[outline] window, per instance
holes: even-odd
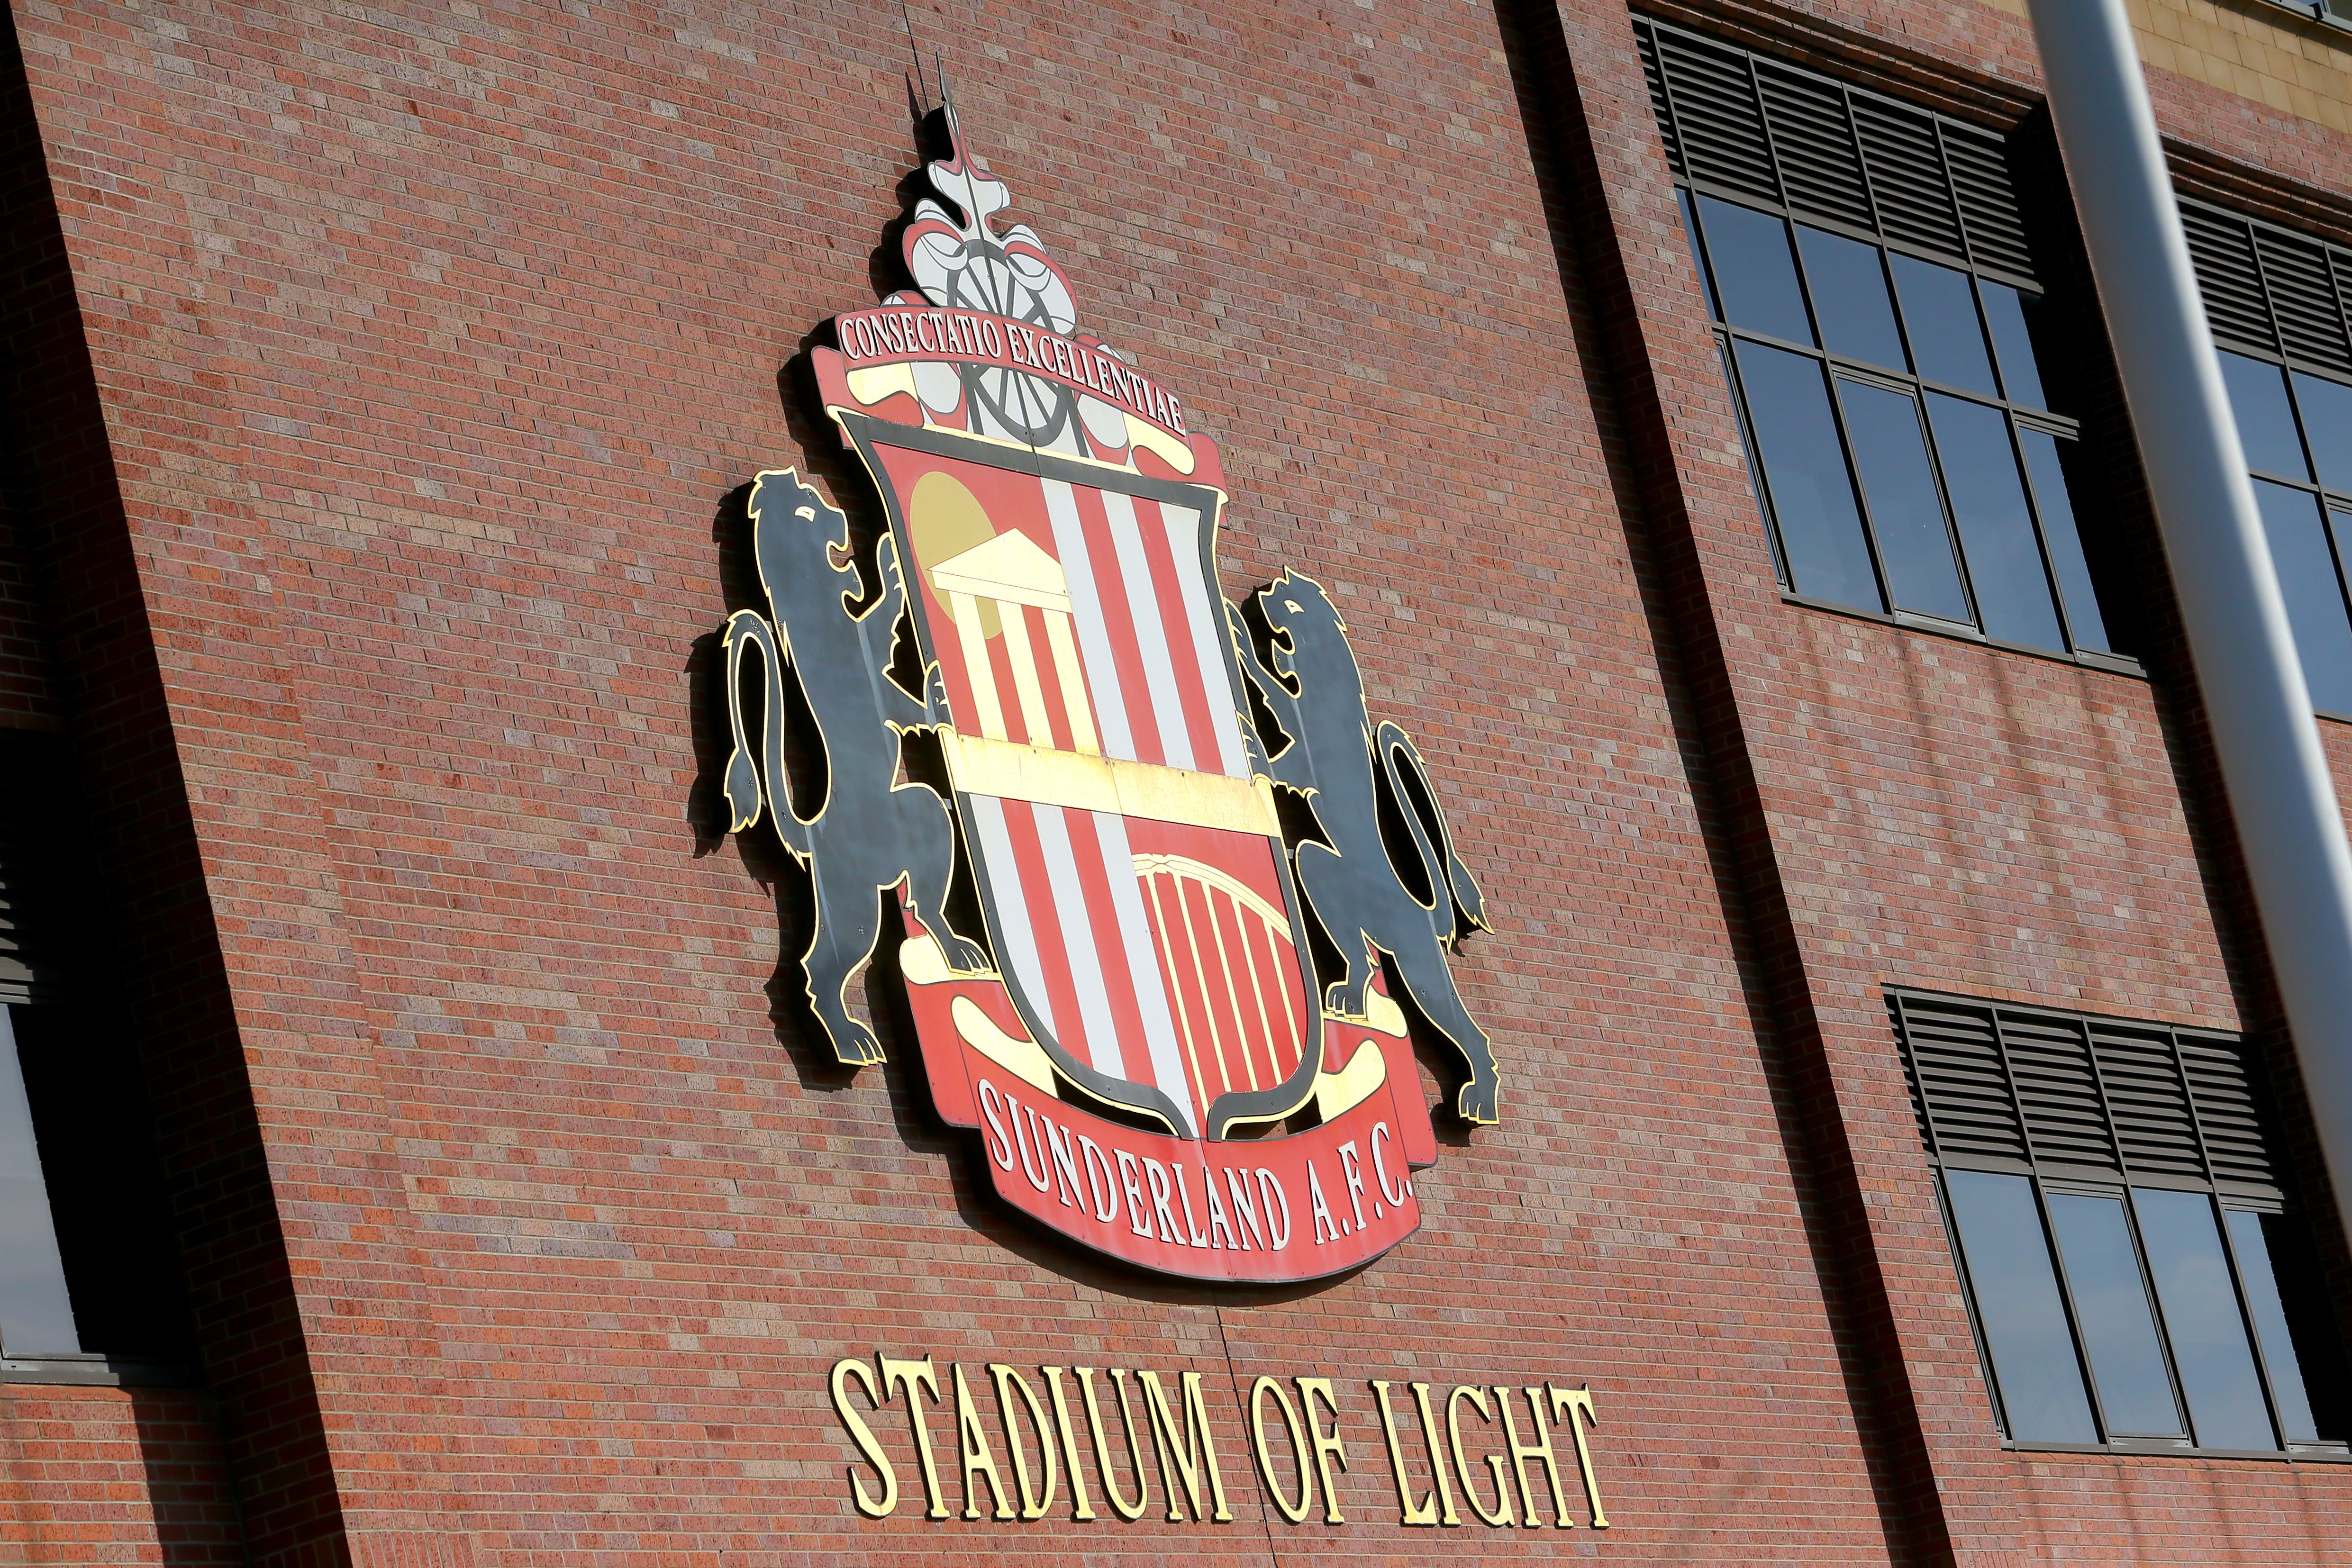
[[[69,748],[55,735],[0,728],[0,1381],[100,1382],[185,1380],[194,1352],[162,1176],[154,1155],[138,1055],[138,1019],[119,1006],[107,981],[104,900],[110,883],[93,864]]]
[[[2041,299],[2000,138],[1665,27],[1639,24],[1644,64],[1679,190],[1682,215],[1735,399],[1777,577],[1792,597],[1888,616],[1909,624],[2106,664],[2121,653],[2102,607],[2074,506],[2084,493],[2077,423],[2055,408],[2035,346]]]
[[[2347,287],[2352,285],[2352,253],[2190,202],[2181,205],[2203,298],[2314,706],[2331,716],[2352,718],[2352,610],[2347,610],[2346,558],[2352,546],[2352,335],[2346,330]]]
[[[2289,1454],[2317,1458],[2349,1458],[2341,1341],[2315,1277],[2311,1242],[2273,1165],[2266,1103],[2242,1041],[2227,1035],[1893,991],[1888,999],[2001,1427],[2019,1447]]]

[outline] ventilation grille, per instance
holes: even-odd
[[[2210,324],[2217,337],[2267,351],[2276,350],[2249,228],[2243,223],[2199,206],[2181,204],[2186,234]]]
[[[2001,1019],[2002,1038],[2016,1093],[2030,1131],[2030,1142],[2037,1160],[2121,1174],[2116,1132],[2102,1106],[2099,1074],[2081,1026],[2069,1020],[2011,1013]]]
[[[1946,1163],[1998,1168],[2032,1163],[2054,1175],[2215,1181],[2278,1190],[2263,1113],[2241,1041],[2033,1009],[1904,995],[1889,998],[1924,1142]]]
[[[1672,173],[1678,179],[1687,178],[1679,139],[1674,132],[1672,117],[1654,36],[1648,26],[1636,26],[1637,42],[1654,116],[1662,130]]]
[[[2031,253],[2002,141],[1990,133],[1845,88],[1831,79],[1651,23],[1635,24],[1651,96],[1675,174],[1883,235],[1914,247],[2031,279]]]
[[[2201,1128],[2212,1176],[2221,1180],[2275,1186],[2280,1184],[2266,1145],[2263,1114],[2243,1056],[2235,1042],[2184,1034],[2179,1038],[2179,1050]]]
[[[1678,133],[1681,172],[1775,203],[1781,199],[1747,55],[1676,34],[1655,34],[1655,51],[1672,120],[1662,122],[1671,141]]]
[[[21,928],[19,905],[22,896],[14,870],[21,852],[6,834],[5,824],[0,824],[0,1004],[26,1002],[31,999],[30,990],[36,977],[32,953],[27,949],[26,934]]]
[[[1898,1004],[1915,1099],[1924,1139],[1947,1156],[2024,1161],[2030,1154],[2021,1121],[2010,1090],[1990,1011],[1906,998]]]
[[[1944,147],[1957,200],[1976,263],[2030,277],[2033,273],[2032,256],[2021,212],[2017,202],[2005,142],[1990,133],[1947,121],[1942,127]]]
[[[1867,230],[1874,224],[1870,189],[1848,120],[1843,89],[1829,81],[1759,61],[1756,69],[1759,88],[1773,133],[1773,148],[1791,209],[1830,216]]]
[[[2094,1030],[2117,1137],[2127,1165],[2135,1174],[2156,1174],[2195,1178],[2204,1175],[2189,1100],[2168,1035],[2122,1030],[2103,1023]]]
[[[2226,346],[2252,348],[2341,374],[2352,374],[2352,334],[2347,334],[2346,281],[2352,277],[2352,253],[2200,204],[2182,203],[2182,215],[2205,308],[2215,337]]]
[[[2326,251],[2317,244],[2263,230],[2255,236],[2278,335],[2287,356],[2340,371],[2352,370],[2352,352],[2348,352]]]

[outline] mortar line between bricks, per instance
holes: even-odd
[[[1250,1421],[1249,1405],[1242,1392],[1223,1320],[1222,1306],[1213,1306],[1213,1318],[1218,1330],[1221,1349],[1246,1433]],[[1279,1568],[1279,1550],[1274,1536],[1265,1495],[1266,1479],[1259,1474],[1261,1525],[1266,1538],[1270,1568]],[[1255,1448],[1253,1441],[1244,1466],[1257,1474],[1254,1463]]]

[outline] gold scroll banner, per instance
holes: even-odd
[[[1281,832],[1269,782],[1255,776],[1242,779],[1092,755],[1041,748],[1017,742],[940,732],[954,788],[967,793],[1274,837]]]

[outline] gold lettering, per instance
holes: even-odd
[[[1438,1520],[1434,1488],[1417,1505],[1411,1498],[1406,1466],[1389,1399],[1390,1381],[1374,1379],[1369,1384],[1375,1393],[1383,1429],[1387,1452],[1401,1508],[1401,1523],[1409,1526],[1434,1526]]]
[[[1011,1365],[990,1364],[987,1369],[993,1379],[1021,1504],[1020,1518],[1029,1521],[1043,1516],[1051,1504],[1058,1485],[1059,1466],[1045,1412],[1030,1385]],[[1017,1387],[1037,1437],[1044,1467],[1044,1477],[1040,1491],[1033,1496],[1024,1443],[1017,1429],[1011,1390]]]
[[[1085,1481],[1075,1425],[1072,1419],[1062,1382],[1065,1369],[1056,1365],[1046,1365],[1041,1369],[1047,1381],[1056,1427],[1073,1492],[1073,1519],[1079,1521],[1090,1521],[1097,1517],[1092,1508]]]
[[[1279,1512],[1292,1524],[1303,1522],[1312,1503],[1314,1489],[1306,1437],[1291,1399],[1275,1376],[1260,1375],[1252,1385],[1249,1411],[1255,1453],[1266,1492]],[[1284,1494],[1271,1461],[1264,1422],[1264,1398],[1269,1392],[1276,1399],[1291,1446],[1299,1484],[1299,1495],[1295,1504]]]
[[[866,1461],[879,1474],[884,1488],[879,1498],[872,1497],[853,1466],[849,1473],[853,1483],[854,1501],[860,1513],[869,1518],[882,1518],[895,1511],[899,1490],[896,1472],[867,1422],[849,1403],[846,1383],[853,1378],[862,1385],[869,1403],[877,1410],[883,1400],[878,1396],[874,1375],[861,1358],[845,1358],[836,1362],[831,1371],[830,1385],[834,1406]]]
[[[1581,1479],[1587,1494],[1591,1528],[1602,1531],[1610,1527],[1601,1505],[1596,1472],[1588,1446],[1585,1426],[1599,1426],[1590,1389],[1562,1390],[1545,1385],[1556,1416],[1563,1411],[1568,1413]]]
[[[1542,1527],[1537,1501],[1529,1487],[1524,1463],[1530,1458],[1539,1459],[1549,1479],[1559,1528],[1574,1528],[1564,1496],[1559,1470],[1553,1449],[1541,1389],[1531,1385],[1523,1389],[1530,1409],[1536,1434],[1535,1442],[1523,1442],[1517,1431],[1509,1388],[1498,1385],[1494,1391],[1503,1421],[1512,1471],[1517,1477],[1526,1528]]]
[[[1223,1490],[1211,1427],[1202,1393],[1202,1375],[1191,1371],[1180,1375],[1184,1434],[1181,1452],[1176,1439],[1174,1420],[1157,1374],[1147,1370],[1138,1374],[1147,1402],[1154,1444],[1168,1496],[1170,1521],[1180,1521],[1183,1517],[1177,1505],[1177,1482],[1181,1481],[1195,1519],[1201,1518],[1201,1473],[1204,1469],[1214,1511],[1206,1516],[1219,1523],[1233,1520]]]
[[[1122,1495],[1111,1462],[1096,1400],[1092,1367],[1076,1367],[1100,1478],[1110,1508],[1123,1521],[1131,1522],[1141,1516],[1148,1501],[1148,1481],[1144,1472],[1126,1388],[1126,1368],[1110,1368],[1110,1375],[1117,1390],[1130,1459],[1133,1465],[1138,1490],[1135,1500],[1130,1504]]]
[[[1442,1522],[1448,1526],[1458,1526],[1462,1521],[1456,1510],[1448,1469],[1439,1448],[1434,1420],[1428,1395],[1430,1385],[1416,1381],[1411,1385],[1417,1408],[1420,1429],[1428,1453],[1442,1507]]]
[[[1015,1517],[989,1446],[985,1432],[960,1362],[952,1367],[962,1480],[966,1502],[961,1517],[971,1521],[982,1517],[972,1479],[976,1473],[984,1479],[993,1501],[993,1518],[1005,1521]]]
[[[1335,1458],[1341,1470],[1347,1468],[1346,1450],[1337,1432],[1338,1413],[1332,1385],[1328,1378],[1294,1378],[1297,1387],[1325,1500],[1325,1522],[1331,1525],[1345,1522],[1338,1500],[1331,1463]],[[1315,1406],[1319,1398],[1332,1420],[1328,1433],[1318,1422]]]
[[[926,1518],[936,1520],[950,1517],[944,1503],[932,1446],[920,1405],[915,1396],[918,1385],[928,1390],[934,1402],[940,1397],[940,1385],[930,1359],[898,1359],[877,1355],[886,1397],[895,1396],[902,1385],[906,1388],[910,1424],[917,1444],[927,1501]]]
[[[1453,1462],[1465,1496],[1474,1514],[1489,1526],[1516,1524],[1504,1459],[1499,1454],[1484,1456],[1493,1471],[1497,1490],[1497,1509],[1490,1512],[1478,1499],[1464,1452],[1459,1416],[1460,1405],[1466,1399],[1476,1408],[1482,1419],[1491,1423],[1494,1417],[1486,1394],[1477,1385],[1457,1385],[1447,1397],[1446,1420]]]

